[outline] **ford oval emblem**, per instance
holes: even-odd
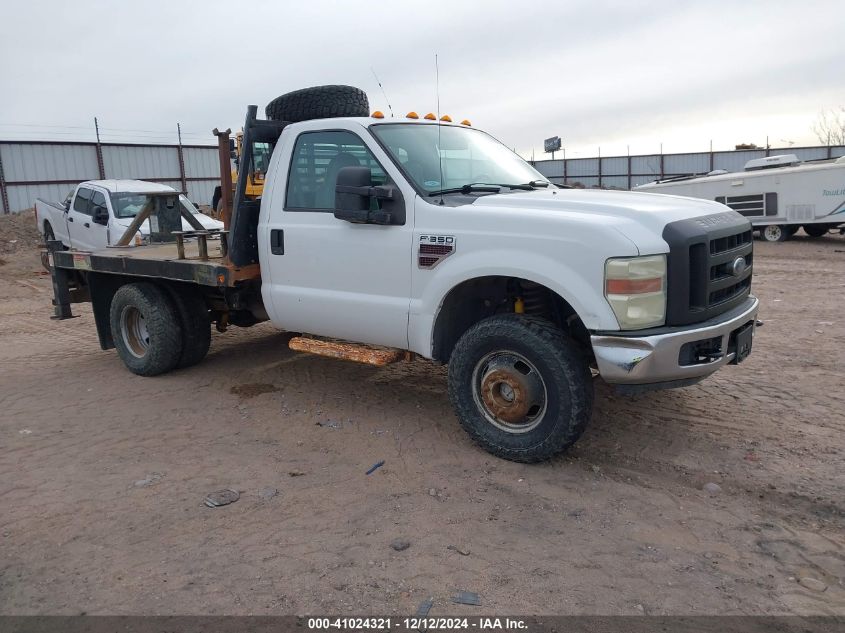
[[[739,276],[745,271],[746,267],[746,262],[744,257],[738,257],[733,261],[731,269],[733,276]]]

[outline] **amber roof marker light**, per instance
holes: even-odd
[[[383,119],[384,115],[382,111],[377,110],[372,113],[371,117],[375,119]]]
[[[419,119],[419,115],[414,111],[410,111],[406,116],[406,118],[411,119]]]

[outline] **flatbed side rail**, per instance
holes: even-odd
[[[233,271],[221,262],[171,259],[146,259],[131,257],[123,257],[115,255],[68,251],[53,251],[53,271],[70,270],[116,274],[194,283],[199,285],[223,288],[231,285]]]

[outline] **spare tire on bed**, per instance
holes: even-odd
[[[267,118],[271,120],[292,122],[335,117],[364,117],[369,116],[369,102],[365,92],[355,87],[342,85],[327,85],[302,89],[279,96],[268,104],[265,110]]]

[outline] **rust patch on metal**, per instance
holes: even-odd
[[[289,346],[291,350],[362,363],[377,366],[384,366],[404,359],[404,351],[397,349],[382,349],[349,343],[344,343],[299,337],[290,339]]]
[[[527,386],[522,383],[518,376],[503,370],[495,370],[485,376],[481,386],[481,396],[490,413],[502,420],[509,423],[517,423],[523,420],[528,414],[530,407],[527,397],[528,391]]]
[[[228,279],[230,285],[240,281],[258,280],[261,276],[260,267],[258,263],[240,267],[236,267],[233,265],[226,259],[223,265],[228,268],[230,272]]]

